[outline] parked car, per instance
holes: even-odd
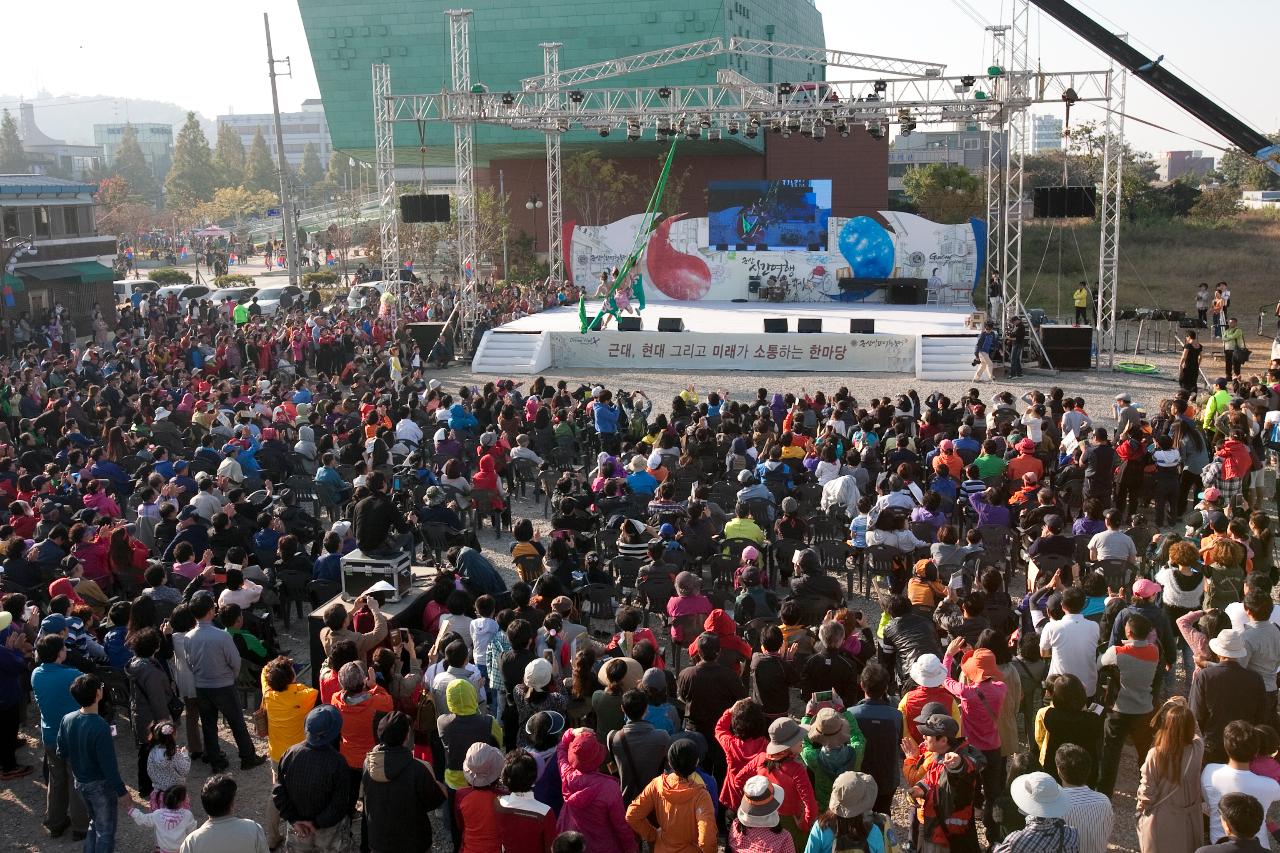
[[[231,299],[237,303],[247,303],[253,296],[259,292],[259,288],[252,286],[242,286],[238,287],[223,288],[213,291],[208,298],[212,300],[215,305],[222,305],[227,299]]]
[[[258,306],[264,316],[273,316],[280,310],[281,300],[288,295],[291,307],[298,305],[303,296],[303,292],[300,287],[292,285],[285,285],[262,288],[258,290],[256,294]]]
[[[369,307],[376,309],[382,295],[386,290],[389,282],[379,281],[359,284],[352,287],[346,301],[346,307],[353,312],[361,309],[366,299]]]
[[[114,296],[117,306],[131,301],[132,297],[135,292],[146,294],[155,292],[158,286],[152,281],[145,279],[126,279],[113,282]]]
[[[176,294],[178,299],[179,311],[185,313],[189,304],[193,300],[207,299],[213,291],[211,287],[200,284],[186,284],[184,285],[170,285],[162,287],[155,291],[154,298],[160,300],[160,304],[166,303],[170,294]]]

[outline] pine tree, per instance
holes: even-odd
[[[348,154],[335,150],[331,154],[327,171],[327,179],[340,188],[346,189],[355,183],[353,172]]]
[[[26,174],[28,167],[27,159],[18,135],[17,122],[6,108],[0,120],[0,174]]]
[[[132,125],[126,124],[112,167],[112,174],[124,179],[138,201],[154,203],[160,194],[160,187],[151,168],[147,163],[138,141],[136,129]]]
[[[318,153],[313,143],[308,143],[304,146],[303,157],[298,175],[299,181],[303,189],[309,189],[324,179],[324,168],[319,158]]]
[[[171,168],[165,182],[166,202],[171,209],[189,209],[201,202],[211,200],[216,182],[216,172],[207,139],[197,120],[194,112],[188,112],[186,121],[180,130],[174,148]]]
[[[271,157],[260,128],[255,135],[250,147],[246,161],[244,181],[244,186],[251,190],[271,190],[279,192],[279,180],[274,162]]]
[[[213,157],[218,176],[218,186],[223,187],[238,187],[244,183],[245,175],[246,152],[240,137],[232,126],[224,124],[218,127],[217,139]]]

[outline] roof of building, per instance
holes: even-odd
[[[14,174],[6,175],[0,174],[0,194],[11,195],[27,195],[44,193],[51,194],[90,193],[96,190],[95,184],[34,174]]]

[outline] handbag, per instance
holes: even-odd
[[[255,735],[260,738],[265,738],[269,735],[268,719],[264,704],[260,704],[253,713],[252,717]]]

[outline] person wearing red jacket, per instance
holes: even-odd
[[[1253,466],[1251,453],[1247,442],[1247,438],[1243,431],[1235,430],[1223,443],[1222,447],[1216,455],[1223,460],[1222,479],[1219,486],[1225,504],[1230,506],[1232,501],[1243,494],[1244,481]]]
[[[784,790],[783,803],[779,810],[780,825],[791,833],[797,850],[803,850],[811,827],[819,813],[813,788],[806,767],[798,757],[805,740],[806,729],[789,716],[774,721],[769,728],[769,742],[764,751],[754,756],[731,777],[726,777],[726,788],[730,789],[727,805],[736,810],[742,799],[744,784],[754,776],[764,776]]]
[[[978,769],[973,759],[962,748],[964,741],[959,735],[959,725],[950,715],[934,714],[918,726],[924,740],[922,746],[908,738],[903,739],[903,776],[908,785],[908,795],[916,807],[913,813],[912,830],[914,848],[921,849],[926,846],[947,848],[955,853],[978,853],[978,844],[974,817],[973,798],[978,782]]]
[[[752,658],[752,650],[749,644],[737,634],[738,625],[724,609],[714,609],[706,618],[703,626],[705,632],[714,634],[719,638],[721,645],[720,662],[731,668],[736,674],[741,675],[743,666]],[[691,662],[696,663],[698,659],[696,647],[690,647]]]
[[[769,744],[767,719],[760,704],[751,697],[739,700],[722,714],[715,727],[716,740],[725,754],[727,767],[725,779],[731,780],[755,757],[763,753]],[[730,785],[721,786],[719,800],[723,805],[731,807]]]

